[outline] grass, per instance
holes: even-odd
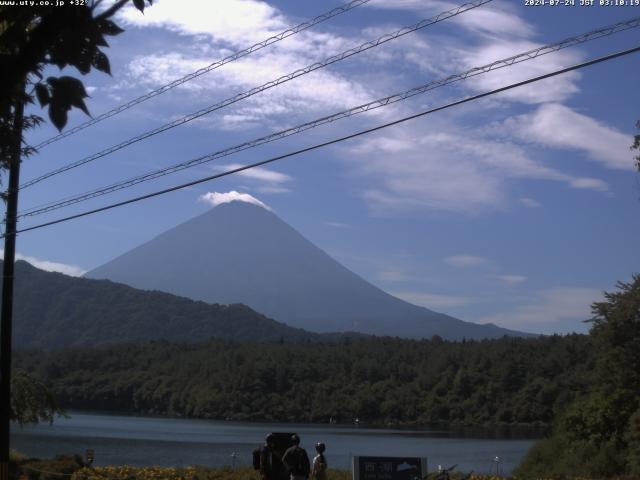
[[[233,469],[229,467],[215,468],[195,466],[182,468],[170,467],[134,467],[130,466],[84,467],[81,456],[60,456],[47,460],[32,459],[12,450],[11,457],[10,479],[33,480],[260,480],[260,474],[251,468],[237,468]],[[351,471],[334,470],[328,470],[328,480],[352,480]],[[501,477],[489,475],[474,475],[467,480],[526,480],[514,477]],[[457,473],[453,473],[450,480],[462,480],[465,476]],[[577,478],[564,478],[561,480],[591,480],[593,479]],[[537,478],[528,480],[558,480],[551,478]],[[428,478],[432,480],[437,476],[433,475]]]

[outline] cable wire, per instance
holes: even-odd
[[[522,53],[478,67],[418,86],[404,92],[398,93],[293,127],[255,139],[212,153],[150,172],[97,189],[61,199],[27,209],[19,213],[18,218],[34,216],[55,210],[107,194],[208,162],[287,137],[316,127],[392,104],[449,84],[529,60],[572,46],[640,26],[640,16],[630,19]]]
[[[409,116],[348,135],[254,163],[209,176],[126,200],[40,224],[10,232],[5,233],[2,238],[8,235],[13,235],[46,227],[127,205],[227,176],[271,163],[355,138],[418,118],[499,93],[569,72],[597,64],[640,51],[640,45],[632,48],[610,54],[588,61],[515,83],[483,93],[475,95]]]
[[[385,34],[373,41],[366,42],[358,46],[305,67],[249,90],[235,95],[213,105],[204,108],[196,112],[186,115],[171,122],[141,134],[89,156],[66,165],[42,175],[23,184],[20,188],[23,189],[59,174],[106,156],[141,141],[168,130],[192,121],[203,116],[233,104],[307,74],[401,37],[408,34],[443,21],[492,1],[493,0],[476,0],[452,9],[442,12],[434,17],[422,20],[415,24],[400,29],[392,33]]]
[[[345,5],[332,10],[257,43],[243,50],[234,53],[209,65],[184,76],[115,108],[85,122],[67,131],[63,132],[40,143],[34,148],[38,149],[74,134],[99,122],[118,114],[132,107],[218,68],[226,64],[237,60],[307,29],[366,3],[371,0],[354,0]]]

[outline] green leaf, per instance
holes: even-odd
[[[67,76],[57,78],[53,77],[49,77],[47,81],[51,87],[51,93],[49,115],[55,126],[60,130],[66,125],[67,119],[67,112],[73,107],[78,108],[88,115],[90,115],[83,99],[88,96],[81,81],[75,78]]]
[[[67,122],[67,114],[69,109],[62,106],[63,105],[51,103],[49,110],[49,117],[56,128],[60,131],[63,129]]]
[[[94,41],[97,46],[105,47],[109,47],[109,45],[102,34],[98,33],[99,34],[96,34]]]
[[[89,111],[85,104],[83,99],[79,98],[75,98],[71,103],[74,107],[81,109],[86,115],[91,116]]]
[[[35,85],[35,91],[37,98],[39,102],[42,107],[46,106],[50,101],[50,95],[49,90],[46,85],[42,84],[43,83],[39,83]]]
[[[117,25],[112,21],[107,19],[100,21],[99,26],[100,32],[105,35],[114,36],[118,35],[125,31]]]
[[[73,65],[84,75],[88,74],[91,70],[92,60],[93,55],[92,55],[87,51],[81,51],[76,61]]]
[[[80,98],[84,98],[88,97],[86,92],[84,86],[81,81],[73,77],[67,76],[63,76],[56,79],[55,80],[54,84],[51,84],[53,77],[49,77],[47,80],[55,90],[63,91],[66,94],[74,96]]]
[[[94,56],[92,63],[96,69],[111,75],[110,64],[107,56],[101,51],[97,51]]]

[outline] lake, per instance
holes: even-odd
[[[457,463],[460,470],[486,473],[497,470],[494,460],[498,455],[500,473],[509,474],[517,466],[540,433],[529,431],[501,431],[482,429],[404,429],[370,428],[365,426],[228,422],[216,421],[108,415],[70,412],[70,418],[58,418],[53,425],[44,424],[20,428],[13,425],[11,433],[11,447],[31,456],[44,458],[63,453],[77,453],[83,455],[87,448],[95,451],[95,465],[126,464],[136,466],[181,466],[196,465],[215,466],[250,465],[252,451],[263,442],[266,433],[274,431],[297,432],[310,455],[314,452],[315,443],[322,440],[327,446],[327,457],[331,468],[350,469],[352,455],[378,455],[427,457],[429,471],[441,465],[446,468]]]

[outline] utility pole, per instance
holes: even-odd
[[[5,229],[5,237],[3,271],[2,298],[0,328],[0,480],[9,480],[9,472],[10,428],[11,374],[12,333],[13,296],[15,252],[17,221],[17,212],[22,141],[24,106],[24,83],[20,82],[20,88],[17,92],[13,118],[13,135],[9,161],[9,177]]]

